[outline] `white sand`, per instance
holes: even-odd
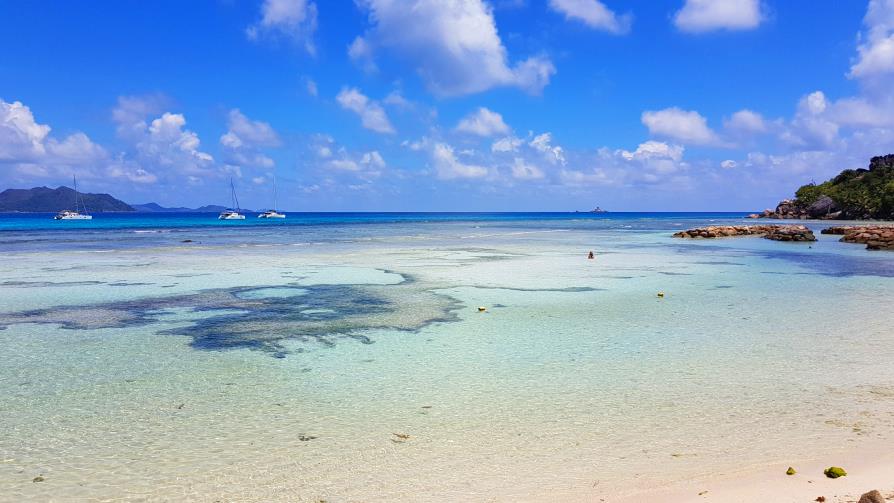
[[[780,464],[736,474],[723,474],[707,479],[697,479],[620,497],[598,496],[592,500],[616,503],[651,502],[674,503],[702,502],[747,503],[757,502],[790,503],[811,502],[824,495],[826,503],[857,502],[862,494],[877,489],[890,501],[894,501],[894,450],[880,449],[860,452],[790,464],[796,469],[797,474],[792,476],[785,475],[789,464]],[[823,470],[830,466],[840,466],[848,472],[847,476],[836,479],[824,477]]]

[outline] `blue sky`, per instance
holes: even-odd
[[[132,203],[154,201],[167,205],[227,204],[228,178],[233,177],[245,207],[269,207],[275,173],[283,209],[304,211],[525,210],[576,210],[600,206],[615,210],[756,210],[771,206],[805,182],[829,178],[842,169],[866,166],[869,157],[893,151],[894,0],[851,1],[751,0],[331,0],[224,0],[201,2],[6,2],[1,4],[0,57],[0,188],[67,184],[75,172],[86,192],[107,192]]]

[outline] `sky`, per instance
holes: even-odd
[[[614,211],[754,211],[773,206],[803,184],[827,179],[844,169],[866,167],[870,157],[894,152],[894,0],[246,0],[46,2],[0,2],[0,189],[68,185],[75,173],[83,192],[107,192],[129,203],[155,202],[168,206],[228,205],[231,178],[244,208],[270,208],[275,177],[281,209],[292,211],[575,211],[601,207]]]

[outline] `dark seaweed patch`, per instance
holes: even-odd
[[[287,340],[332,347],[339,339],[350,339],[365,344],[374,343],[366,333],[377,328],[413,332],[433,323],[457,320],[455,312],[460,306],[456,300],[420,287],[412,281],[396,285],[321,285],[297,287],[293,285],[215,289],[192,294],[149,298],[92,305],[72,306],[27,311],[0,315],[0,329],[15,323],[41,323],[58,325],[65,329],[74,330],[144,326],[157,322],[160,315],[178,309],[207,315],[179,327],[162,330],[157,333],[189,337],[191,347],[202,350],[252,349],[265,351],[276,357],[284,357],[288,353],[283,343]],[[257,297],[249,294],[273,288],[286,292],[276,297]]]
[[[82,286],[99,285],[104,283],[100,281],[77,281],[63,282],[41,281],[7,281],[0,283],[0,286],[23,288],[33,288],[56,287]]]

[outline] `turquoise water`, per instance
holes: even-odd
[[[824,235],[812,245],[751,239],[684,241],[669,237],[678,229],[711,223],[742,222],[739,214],[399,214],[290,216],[286,224],[216,222],[211,215],[107,216],[63,228],[40,218],[0,216],[3,257],[0,284],[0,501],[168,500],[233,501],[588,501],[701,475],[894,445],[894,320],[894,254],[868,251]]]

